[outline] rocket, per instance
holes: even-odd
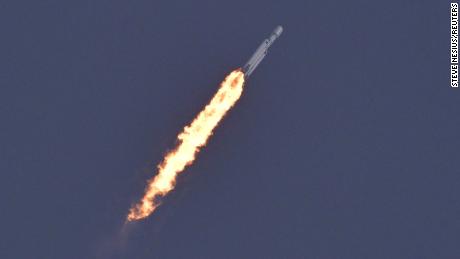
[[[243,67],[242,70],[245,76],[245,78],[248,78],[259,64],[264,58],[266,56],[268,49],[273,43],[281,34],[283,30],[282,26],[277,26],[273,31],[269,37],[269,38],[265,39],[256,50],[251,57]]]

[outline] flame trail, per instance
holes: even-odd
[[[132,221],[142,219],[150,215],[160,204],[159,198],[164,196],[174,188],[177,175],[184,170],[185,167],[193,163],[196,154],[206,143],[208,139],[212,134],[214,129],[222,119],[226,113],[236,102],[240,97],[243,89],[244,79],[244,73],[239,70],[235,70],[228,75],[222,83],[217,92],[206,107],[202,110],[189,126],[185,126],[184,131],[177,136],[179,142],[175,149],[168,153],[158,167],[158,174],[149,181],[144,195],[140,202],[132,207],[127,217],[127,221]]]

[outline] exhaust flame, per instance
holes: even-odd
[[[222,119],[226,113],[236,102],[240,97],[243,89],[244,79],[244,74],[239,70],[235,70],[227,76],[210,102],[198,115],[189,126],[185,127],[182,133],[178,135],[178,144],[175,149],[168,153],[165,157],[163,161],[158,167],[158,174],[149,181],[144,195],[140,202],[132,207],[127,217],[127,221],[132,221],[142,219],[150,215],[160,204],[159,198],[164,196],[174,188],[177,175],[184,170],[185,167],[193,163],[196,154],[206,143],[208,139],[212,134],[214,129]]]

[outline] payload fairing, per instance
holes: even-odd
[[[277,26],[273,31],[269,37],[269,38],[265,39],[257,49],[245,65],[243,66],[242,71],[245,75],[245,78],[248,78],[263,59],[266,56],[268,49],[273,43],[281,34],[283,30],[282,26]]]

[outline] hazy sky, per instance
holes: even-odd
[[[460,92],[449,87],[450,1],[272,1],[108,1],[8,1],[0,3],[0,202],[0,258],[76,258],[351,258],[457,258],[460,253]],[[122,227],[130,206],[142,196],[146,180],[152,177],[165,152],[174,147],[176,136],[210,99],[226,74],[243,64],[262,41],[278,23],[286,29],[247,83],[242,98],[219,127],[194,164],[182,174],[175,189],[153,216],[144,221]]]

